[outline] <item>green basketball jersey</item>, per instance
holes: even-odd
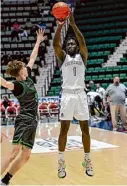
[[[31,80],[28,76],[24,82],[24,80],[22,81],[18,81],[18,83],[20,83],[23,87],[23,91],[21,95],[15,97],[18,99],[18,100],[20,104],[20,115],[28,116],[36,118],[35,117],[37,116],[38,104],[38,95],[33,82],[32,79]]]

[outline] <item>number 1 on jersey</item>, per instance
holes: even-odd
[[[73,75],[76,76],[76,67],[74,67],[73,70]]]

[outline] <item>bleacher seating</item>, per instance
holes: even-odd
[[[1,25],[5,24],[9,19],[12,24],[16,19],[23,29],[27,19],[28,17],[32,23],[32,24],[36,24],[40,22],[41,21],[45,24],[46,28],[45,33],[49,39],[43,43],[43,47],[45,47],[45,51],[48,52],[47,46],[48,48],[51,44],[52,34],[53,31],[54,33],[54,26],[56,25],[54,17],[51,14],[51,7],[49,6],[42,6],[40,11],[41,15],[34,15],[33,13],[37,14],[36,13],[38,9],[37,2],[34,0],[30,0],[32,1],[26,0],[28,1],[16,1],[10,2],[12,1],[6,1],[1,3]],[[11,30],[7,31],[8,30],[2,30],[1,35],[1,52],[5,55],[10,55],[13,57],[16,51],[22,51],[23,53],[27,58],[29,61],[29,57],[34,46],[36,40],[36,36],[34,35],[30,35],[28,32],[28,37],[23,36],[21,40],[17,41],[11,41]],[[43,62],[43,60],[41,60],[40,56],[38,56],[32,71],[32,77],[37,88],[38,90],[39,88],[39,84],[37,81],[37,75],[39,78],[41,69],[45,70],[54,72],[53,71],[53,68],[52,70],[54,64],[52,65],[51,66],[51,61],[48,61],[47,65],[47,69],[46,66],[42,68]],[[5,73],[6,69],[6,65],[3,64],[1,69],[2,75],[2,76],[8,80],[12,81],[15,79],[8,77]],[[2,87],[2,97],[8,94],[10,98],[14,97],[13,96],[10,91],[7,90]],[[43,96],[47,93],[44,90],[43,92],[39,91],[39,96]],[[48,12],[46,16],[45,11],[49,11]],[[42,83],[41,89],[43,89],[43,85]],[[50,58],[54,59],[53,58],[52,55]],[[52,63],[54,63],[53,59]]]

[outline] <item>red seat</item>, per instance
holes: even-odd
[[[39,112],[40,116],[45,115],[47,116],[49,114],[47,104],[43,104],[43,102],[39,107]]]
[[[57,103],[50,103],[49,108],[50,114],[53,115],[53,114],[57,115],[59,112],[59,107]]]
[[[5,112],[5,110],[4,106],[0,106],[0,112]]]
[[[15,118],[17,114],[17,112],[16,107],[12,106],[8,106],[10,107],[7,107],[6,111],[6,115],[7,119],[8,117],[12,117]]]

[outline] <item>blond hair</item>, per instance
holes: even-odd
[[[10,75],[14,77],[18,77],[19,75],[20,70],[23,68],[24,64],[23,62],[16,60],[12,61],[11,61],[8,63],[6,72],[9,76]]]

